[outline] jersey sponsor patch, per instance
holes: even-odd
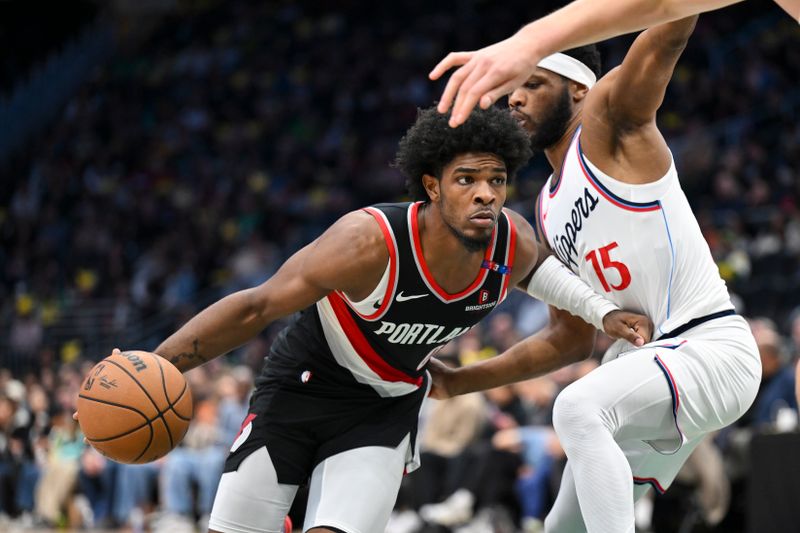
[[[471,305],[465,306],[465,311],[471,312],[485,310],[493,307],[497,304],[497,300],[496,300],[482,304]]]

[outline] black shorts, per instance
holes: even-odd
[[[280,483],[298,485],[306,482],[316,465],[328,458],[344,451],[367,446],[397,447],[406,435],[411,435],[410,449],[414,451],[420,408],[427,392],[427,379],[417,391],[403,396],[384,398],[373,392],[365,394],[365,388],[357,384],[349,387],[342,384],[338,389],[303,382],[295,377],[291,375],[277,376],[261,379],[251,403],[249,420],[253,425],[246,440],[233,450],[226,459],[225,472],[236,471],[243,459],[262,446],[266,446],[274,465]]]

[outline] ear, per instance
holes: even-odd
[[[577,103],[584,100],[587,95],[589,91],[588,87],[582,84],[569,80],[569,89],[572,100],[575,103]]]
[[[422,178],[422,182],[423,186],[429,197],[432,202],[438,201],[440,194],[440,180],[436,177],[432,175],[428,174],[423,174]]]

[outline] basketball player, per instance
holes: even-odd
[[[661,492],[669,486],[683,462],[704,435],[732,423],[750,407],[759,386],[761,369],[757,348],[746,321],[735,314],[731,300],[679,183],[672,156],[656,125],[656,115],[676,63],[694,27],[695,17],[648,29],[635,40],[621,65],[596,82],[600,57],[593,45],[546,57],[522,87],[510,95],[511,114],[527,129],[534,149],[543,149],[554,171],[540,193],[534,211],[537,237],[580,277],[619,306],[643,312],[654,320],[656,341],[639,348],[617,342],[604,357],[604,365],[562,390],[554,405],[554,426],[568,459],[558,497],[544,524],[546,532],[634,532],[634,502],[651,486]],[[484,389],[540,375],[554,366],[551,358],[542,358],[537,347],[542,340],[534,336],[490,361],[455,371],[433,364],[435,395],[441,397]],[[532,277],[557,259],[550,255]],[[552,302],[546,291],[538,295]]]
[[[594,0],[576,0],[566,6],[525,26],[508,39],[472,52],[454,52],[445,57],[430,73],[430,78],[436,80],[451,68],[460,67],[451,75],[438,106],[440,112],[448,111],[455,100],[449,125],[455,127],[461,124],[474,106],[479,103],[482,108],[487,108],[504,95],[521,86],[533,72],[541,59],[555,52],[597,42],[609,38],[737,3],[742,0],[609,0],[601,2]],[[800,21],[800,0],[774,0],[795,20]]]
[[[448,127],[447,118],[432,108],[421,113],[400,144],[397,160],[419,202],[377,205],[345,215],[316,240],[291,257],[273,277],[260,286],[232,294],[202,311],[155,350],[185,371],[237,347],[262,331],[270,322],[300,310],[298,317],[275,340],[253,396],[250,411],[231,449],[209,521],[210,531],[237,533],[279,531],[299,485],[308,481],[310,494],[303,531],[361,533],[383,532],[404,474],[417,466],[416,428],[420,407],[430,388],[425,365],[436,349],[467,331],[506,297],[508,290],[518,285],[526,289],[530,272],[542,263],[532,228],[519,214],[503,209],[507,181],[531,155],[527,135],[507,112],[495,109],[477,112],[457,131]],[[648,318],[620,311],[565,268],[548,268],[531,281],[531,293],[556,286],[556,303],[614,336],[642,345],[650,336]],[[564,317],[560,341],[548,347],[572,357],[585,357],[592,344],[571,344],[572,328],[594,330],[578,318]]]

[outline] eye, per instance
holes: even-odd
[[[541,85],[539,82],[533,81],[529,81],[524,84],[524,88],[531,90],[533,90],[537,88]]]
[[[496,185],[501,186],[506,184],[507,179],[506,177],[498,176],[499,177],[492,178],[492,183]]]
[[[463,185],[468,185],[472,183],[473,183],[474,179],[470,176],[468,175],[464,175],[466,176],[461,176],[456,179],[457,183]]]

